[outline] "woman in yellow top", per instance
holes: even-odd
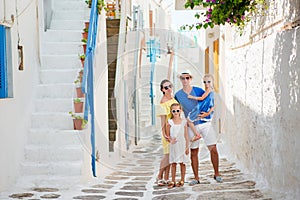
[[[160,104],[157,110],[157,115],[161,117],[162,138],[163,156],[160,165],[159,173],[157,178],[157,182],[158,186],[162,186],[167,185],[172,181],[169,181],[169,173],[170,169],[169,156],[169,139],[166,134],[166,124],[168,120],[169,119],[170,119],[172,115],[170,111],[170,106],[174,103],[178,103],[174,98],[173,93],[173,89],[172,91],[173,86],[171,82],[166,79],[161,82],[160,86],[160,90],[163,92],[163,96],[160,102]]]

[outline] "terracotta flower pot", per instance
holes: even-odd
[[[88,32],[82,32],[82,37],[85,39],[89,38],[88,37]]]
[[[86,22],[85,23],[85,28],[87,28],[88,30],[89,26],[89,21],[88,21]]]
[[[82,113],[83,111],[83,102],[77,102],[79,103],[75,102],[74,103],[74,109],[75,113]]]
[[[83,44],[83,49],[85,55],[86,53],[86,44]]]
[[[82,127],[83,119],[73,119],[74,130],[82,130]]]
[[[77,99],[78,98],[83,98],[84,97],[84,93],[82,92],[81,87],[80,87],[76,88]]]

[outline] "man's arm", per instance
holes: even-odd
[[[213,106],[213,108],[212,106],[208,112],[202,112],[198,115],[200,118],[204,118],[210,115],[212,111],[213,112],[215,108],[215,106]]]

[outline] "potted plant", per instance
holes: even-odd
[[[81,87],[81,83],[79,79],[76,79],[74,82],[76,86],[76,90],[77,98],[83,98],[84,97],[84,93],[82,91]]]
[[[83,44],[83,49],[85,55],[86,53],[86,47],[87,39],[83,38],[81,41]]]
[[[88,37],[88,28],[84,28],[82,33],[82,37],[85,39],[89,38]]]
[[[74,105],[74,109],[75,113],[82,113],[83,111],[83,101],[79,98],[75,98],[74,100],[73,98]]]
[[[89,29],[89,21],[84,22],[85,24],[85,28],[88,29]]]
[[[81,116],[79,115],[75,115],[71,110],[69,113],[73,119],[73,122],[74,130],[83,130],[81,129],[85,128],[86,124],[87,124],[87,120],[86,120]]]
[[[82,64],[82,67],[84,67],[85,55],[86,54],[81,54],[80,53],[79,58]]]

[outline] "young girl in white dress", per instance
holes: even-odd
[[[172,182],[170,183],[168,188],[172,188],[176,186],[179,187],[184,185],[185,176],[186,170],[186,163],[189,162],[188,153],[189,155],[189,143],[187,129],[187,124],[186,119],[182,119],[180,115],[182,111],[181,105],[177,103],[173,103],[170,108],[172,116],[168,121],[168,122],[166,126],[166,135],[169,136],[170,140],[170,146],[169,161],[171,165]],[[176,166],[178,162],[180,165],[181,176],[181,180],[180,181],[176,183],[175,181],[176,173]]]

